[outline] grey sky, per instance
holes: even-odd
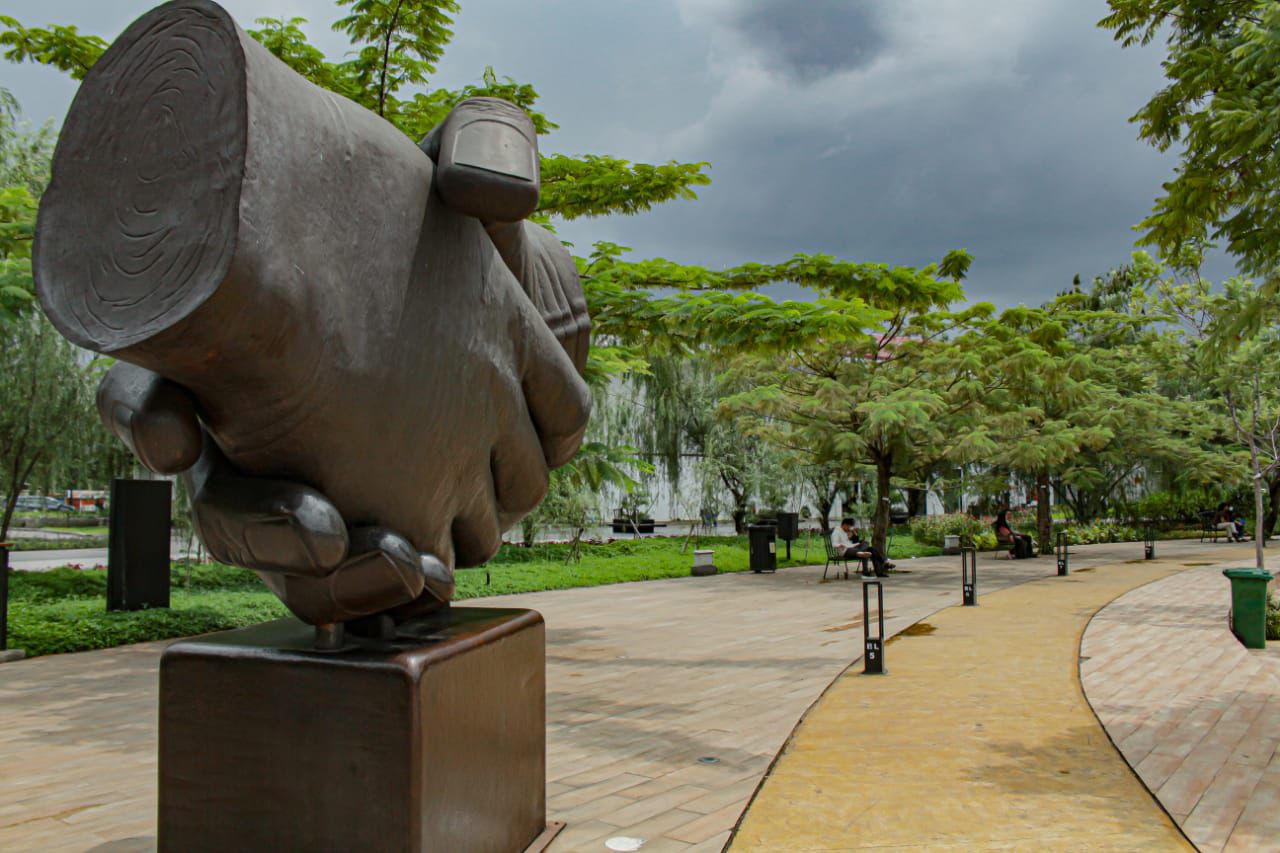
[[[1144,216],[1175,162],[1138,141],[1128,119],[1160,84],[1160,49],[1122,50],[1094,23],[1107,11],[1104,0],[478,0],[463,0],[455,37],[433,83],[452,86],[477,80],[486,65],[539,88],[544,109],[562,128],[543,141],[543,150],[614,155],[642,161],[710,161],[714,183],[694,203],[674,202],[646,214],[564,224],[560,233],[582,250],[601,238],[634,247],[637,254],[711,266],[784,259],[797,252],[823,252],[850,259],[919,265],[939,259],[948,249],[966,247],[976,256],[967,289],[972,299],[1036,303],[1069,285],[1076,272],[1087,278],[1127,261],[1136,235],[1129,228]],[[111,38],[151,4],[145,0],[5,0],[5,12],[32,26],[66,22]],[[17,94],[31,119],[62,118],[75,84],[48,69],[0,64],[0,83]],[[345,42],[327,29],[336,12],[330,0],[223,0],[244,25],[261,16],[306,16],[314,42],[333,55]],[[1226,259],[1214,259],[1205,271],[1216,279],[1231,273]]]

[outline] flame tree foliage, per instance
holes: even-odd
[[[1243,272],[1263,282],[1258,294],[1226,329],[1233,340],[1243,330],[1257,330],[1264,318],[1276,316],[1273,299],[1280,285],[1280,214],[1274,200],[1280,188],[1280,159],[1274,142],[1280,135],[1280,113],[1276,100],[1280,85],[1280,5],[1271,0],[1108,0],[1112,12],[1099,22],[1124,46],[1145,45],[1163,37],[1166,43],[1165,83],[1134,116],[1141,138],[1161,150],[1179,150],[1180,163],[1148,217],[1141,224],[1145,241],[1170,258],[1201,250],[1212,241],[1221,242]]]

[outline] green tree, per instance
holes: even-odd
[[[0,329],[0,488],[5,496],[3,515],[0,519],[0,541],[7,535],[18,496],[27,485],[41,473],[41,468],[75,456],[81,452],[76,440],[85,432],[85,419],[94,419],[92,397],[95,382],[88,367],[78,357],[78,350],[58,334],[40,311],[27,311]]]
[[[1113,502],[1118,490],[1150,465],[1175,458],[1189,469],[1199,457],[1185,407],[1161,394],[1150,382],[1156,374],[1136,343],[1123,344],[1119,341],[1147,320],[1113,312],[1081,307],[1081,297],[1067,294],[1039,308],[1018,307],[1004,312],[983,330],[995,345],[989,352],[993,391],[987,397],[992,431],[998,436],[992,462],[1033,482],[1037,499],[1037,533],[1042,552],[1052,548],[1051,486],[1079,521],[1097,517]]]
[[[0,88],[0,326],[15,319],[19,313],[32,304],[34,292],[31,270],[31,252],[38,200],[48,180],[54,133],[49,125],[34,131],[22,123],[20,106],[7,90]]]
[[[1245,307],[1269,302],[1263,310],[1277,312],[1276,296],[1263,293],[1251,280],[1236,277],[1225,282],[1219,290],[1203,279],[1187,282],[1163,282],[1160,292],[1163,307],[1178,322],[1176,333],[1185,350],[1184,373],[1195,376],[1200,386],[1207,390],[1206,407],[1217,414],[1220,432],[1234,445],[1228,452],[1235,468],[1233,480],[1250,482],[1254,506],[1257,567],[1264,566],[1263,546],[1280,516],[1280,389],[1280,337],[1274,325],[1224,347],[1221,338],[1234,335],[1236,321]]]
[[[348,13],[332,26],[352,40],[352,57],[334,62],[308,41],[305,18],[261,19],[247,32],[293,69],[316,84],[351,99],[378,113],[415,140],[422,138],[463,99],[479,96],[501,97],[529,110],[540,133],[547,133],[557,126],[535,108],[538,96],[534,87],[485,71],[480,85],[451,89],[424,90],[452,35],[452,16],[459,10],[455,0],[338,0]],[[709,183],[705,163],[636,164],[606,155],[571,156],[555,154],[542,157],[542,196],[539,211],[544,219],[638,213],[668,200],[695,198],[695,188]],[[83,35],[73,26],[26,27],[12,17],[0,16],[0,48],[11,62],[29,61],[56,67],[81,80],[108,45],[101,37]]]
[[[748,433],[784,450],[804,467],[840,471],[850,480],[863,465],[874,471],[873,544],[883,549],[887,540],[893,479],[923,455],[961,459],[988,449],[981,424],[972,421],[960,429],[960,420],[982,396],[973,372],[981,361],[949,342],[953,334],[991,311],[985,303],[953,314],[946,309],[964,296],[959,281],[968,266],[968,253],[952,253],[942,265],[917,269],[800,256],[774,268],[754,265],[697,277],[683,286],[757,286],[767,281],[792,280],[818,292],[816,303],[776,303],[755,292],[727,302],[723,291],[689,296],[666,312],[677,324],[687,316],[698,333],[719,346],[740,349],[750,355],[736,371],[747,389],[726,399],[721,406]]]
[[[1274,142],[1280,135],[1280,111],[1276,107],[1276,92],[1280,90],[1280,5],[1270,0],[1108,0],[1112,12],[1099,22],[1124,46],[1147,44],[1163,36],[1168,50],[1163,65],[1167,82],[1134,116],[1142,138],[1161,150],[1179,149],[1180,163],[1150,215],[1141,224],[1146,242],[1159,248],[1164,257],[1194,258],[1211,241],[1221,241],[1246,273],[1263,280],[1262,300],[1253,302],[1232,324],[1235,330],[1257,327],[1280,281],[1280,215],[1273,200],[1280,189],[1280,159]]]

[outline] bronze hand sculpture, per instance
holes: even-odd
[[[523,220],[538,204],[538,157],[532,121],[515,106],[488,98],[464,102],[418,147],[378,115],[304,80],[244,33],[223,9],[209,0],[179,0],[145,14],[116,41],[85,78],[62,131],[38,223],[34,266],[39,296],[55,327],[78,345],[118,358],[97,394],[103,420],[153,472],[182,475],[191,491],[195,528],[214,558],[254,569],[298,617],[317,626],[378,615],[407,618],[451,599],[454,565],[477,565],[494,555],[503,532],[538,505],[550,470],[575,456],[590,412],[590,394],[582,378],[590,324],[573,260],[550,233]]]

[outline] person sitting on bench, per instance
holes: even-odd
[[[853,519],[846,516],[832,533],[831,541],[835,554],[842,559],[856,559],[859,552],[869,553],[876,576],[884,577],[888,575],[888,570],[894,568],[895,564],[887,560],[883,553],[864,540],[854,525]]]
[[[1030,536],[1013,531],[1007,517],[1007,510],[1002,509],[998,514],[993,526],[999,543],[1010,542],[1009,552],[1011,557],[1018,559],[1028,558],[1034,556],[1034,546]]]
[[[1234,507],[1224,502],[1219,505],[1216,514],[1216,527],[1225,532],[1229,540],[1233,542],[1245,542],[1243,520],[1236,518],[1234,514]]]

